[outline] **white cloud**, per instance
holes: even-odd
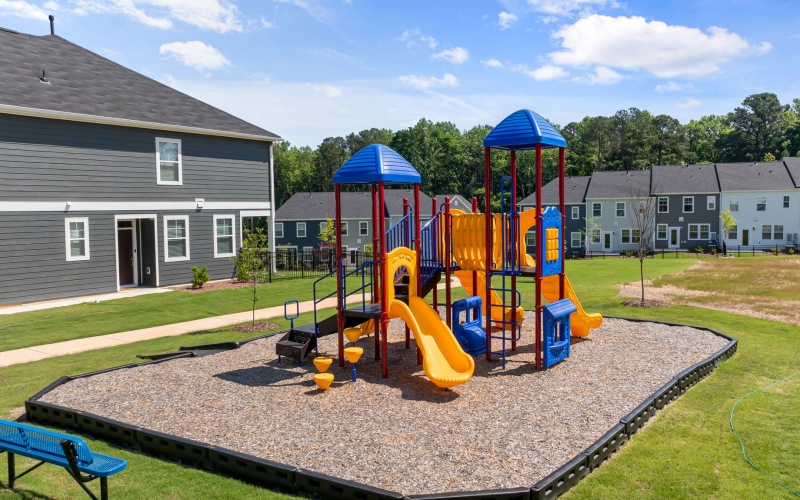
[[[33,19],[46,20],[48,14],[38,6],[23,0],[0,0],[0,16],[10,16]]]
[[[702,105],[702,101],[692,98],[687,98],[687,99],[677,104],[677,107],[681,109],[694,108],[698,107]]]
[[[693,88],[693,84],[689,83],[682,84],[671,81],[664,84],[659,84],[655,86],[655,91],[659,93],[672,92],[678,92],[683,90],[687,90]]]
[[[523,65],[514,67],[513,70],[522,73],[531,78],[537,81],[547,81],[562,78],[569,76],[569,73],[562,68],[554,65],[545,65],[532,70]]]
[[[736,34],[719,27],[709,27],[706,33],[696,28],[668,24],[658,21],[648,21],[642,17],[611,17],[599,15],[592,15],[560,29],[553,36],[561,41],[562,50],[548,55],[555,64],[577,67],[593,65],[630,70],[643,70],[661,78],[686,77],[698,77],[711,74],[719,70],[722,64],[736,57],[746,56],[753,49],[748,42]]]
[[[203,72],[209,70],[219,70],[230,64],[225,56],[212,46],[199,41],[191,41],[187,42],[174,42],[162,45],[160,48],[160,54],[174,58],[183,64]]]
[[[501,68],[503,67],[503,63],[497,59],[493,58],[489,58],[489,59],[481,61],[481,64],[486,67],[497,68]]]
[[[516,14],[503,11],[498,14],[499,19],[498,24],[501,29],[507,29],[517,22],[519,18]]]
[[[594,73],[586,75],[586,81],[592,85],[610,85],[615,84],[622,80],[623,76],[611,69],[604,66],[597,66]]]
[[[447,73],[442,78],[430,77],[419,75],[405,75],[399,77],[400,81],[408,85],[424,90],[428,90],[437,87],[453,87],[458,86],[458,80],[453,74]]]
[[[604,8],[606,7],[615,8],[620,5],[614,0],[528,0],[527,3],[537,11],[547,14],[556,15],[570,15],[576,11],[585,12],[590,12],[595,8]]]
[[[259,23],[261,27],[265,29],[269,29],[275,27],[274,23],[271,22],[264,18],[265,17],[260,17],[259,19]]]
[[[757,55],[763,55],[769,52],[774,48],[772,44],[768,42],[762,42],[756,50]]]
[[[431,49],[435,49],[438,44],[437,40],[433,36],[425,35],[422,32],[419,28],[417,28],[410,30],[406,29],[403,34],[396,39],[406,44],[408,48],[419,46],[426,46]]]
[[[103,2],[96,0],[71,0],[72,10],[79,14],[100,13],[121,14],[126,15],[148,26],[166,30],[173,26],[174,21],[178,21],[204,29],[222,33],[242,31],[242,25],[237,7],[228,0],[108,0]]]
[[[312,89],[313,89],[316,95],[320,95],[329,98],[338,98],[342,97],[343,93],[342,89],[338,87],[325,84],[320,85],[312,85]]]
[[[469,59],[469,52],[465,48],[461,47],[456,47],[452,49],[447,49],[440,52],[431,56],[434,59],[439,59],[447,61],[453,64],[461,64],[465,62]]]

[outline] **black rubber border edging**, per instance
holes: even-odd
[[[370,500],[396,499],[431,500],[548,500],[560,496],[608,459],[659,410],[676,399],[700,380],[706,377],[723,361],[734,355],[738,347],[738,340],[710,328],[666,322],[608,316],[607,318],[693,328],[706,331],[728,340],[728,344],[708,358],[688,368],[666,383],[627,415],[593,444],[533,486],[509,489],[417,495],[406,497],[399,493],[381,489],[218,447],[205,443],[189,440],[86,413],[38,401],[43,396],[57,387],[72,380],[112,371],[168,361],[182,356],[169,357],[141,364],[131,364],[73,376],[62,376],[24,402],[28,420],[84,433],[189,465],[214,471],[260,485],[315,494],[324,498]],[[274,335],[270,334],[238,342],[230,342],[180,348],[196,350],[225,347],[232,350],[249,342]]]

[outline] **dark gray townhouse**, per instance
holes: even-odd
[[[718,241],[720,206],[720,189],[714,164],[701,164],[697,165],[661,165],[652,167],[652,194],[655,198],[656,206],[656,234],[654,240],[654,249],[681,249],[690,250],[699,246],[705,249],[716,246]]]
[[[190,282],[193,266],[206,266],[212,279],[232,276],[231,258],[242,241],[242,226],[273,215],[272,146],[280,137],[115,63],[54,34],[34,36],[0,28],[0,256],[0,304],[115,291],[128,286],[160,286]]]

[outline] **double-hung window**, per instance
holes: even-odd
[[[593,202],[592,205],[592,217],[602,217],[602,203],[600,202]]]
[[[784,234],[784,226],[782,225],[774,225],[774,233],[773,238],[776,240],[783,240]]]
[[[669,198],[667,197],[658,197],[658,212],[661,213],[668,213],[669,211]]]
[[[306,230],[306,222],[297,222],[296,225],[296,237],[301,238],[305,238],[307,233]]]
[[[599,229],[592,229],[590,232],[591,239],[591,243],[595,244],[599,244],[601,241],[601,230]]]
[[[359,221],[359,236],[365,236],[369,235],[369,230],[368,221]]]
[[[275,239],[282,239],[284,236],[284,224],[281,222],[276,222],[275,225]]]
[[[683,213],[693,213],[694,211],[694,197],[692,196],[684,196],[683,199]]]
[[[761,212],[766,211],[766,197],[759,196],[757,198],[756,211]]]
[[[577,248],[581,247],[582,240],[581,237],[581,233],[579,232],[571,232],[570,234],[571,238],[570,245],[573,248]]]
[[[165,262],[186,260],[190,259],[189,228],[188,216],[164,216],[163,222],[164,228]]]
[[[688,224],[688,239],[693,240],[708,240],[710,236],[710,224]]]
[[[790,196],[786,195],[784,196],[783,197],[783,208],[790,208]]]
[[[580,207],[578,206],[572,206],[571,209],[571,218],[574,220],[578,220],[580,217]]]
[[[621,232],[621,243],[623,244],[627,244],[632,243],[631,236],[631,229],[622,229]]]
[[[730,200],[729,208],[731,212],[736,212],[739,210],[739,206],[738,197],[731,197]]]
[[[716,210],[716,197],[712,195],[711,196],[707,196],[707,210]]]
[[[658,224],[657,227],[657,233],[656,238],[659,240],[666,240],[667,238],[668,227],[667,224]]]
[[[341,232],[341,236],[347,236],[348,234],[348,229],[349,223],[345,221],[343,221],[340,226]]]
[[[764,224],[766,225],[762,225],[762,239],[772,239],[772,225],[768,224]]]
[[[231,257],[235,255],[234,222],[235,217],[232,215],[214,215],[213,218],[215,239],[214,237],[214,257]]]
[[[90,256],[89,249],[89,225],[88,218],[84,217],[80,218],[65,218],[66,261],[70,261],[89,260]]]
[[[734,224],[729,230],[727,235],[728,239],[737,239],[738,235],[738,226]]]
[[[621,218],[626,216],[626,213],[625,202],[616,202],[616,216],[617,218]]]
[[[157,185],[182,185],[182,164],[181,141],[177,139],[160,138],[156,138],[156,153]]]

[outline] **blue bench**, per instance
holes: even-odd
[[[100,478],[101,500],[107,500],[108,496],[107,477],[126,469],[126,461],[90,451],[86,443],[79,438],[15,422],[0,420],[0,453],[6,452],[8,457],[8,487],[13,489],[15,481],[42,465],[48,463],[64,467],[70,475],[92,499],[98,500],[85,483]],[[15,471],[15,454],[38,460],[40,462],[18,475]]]

